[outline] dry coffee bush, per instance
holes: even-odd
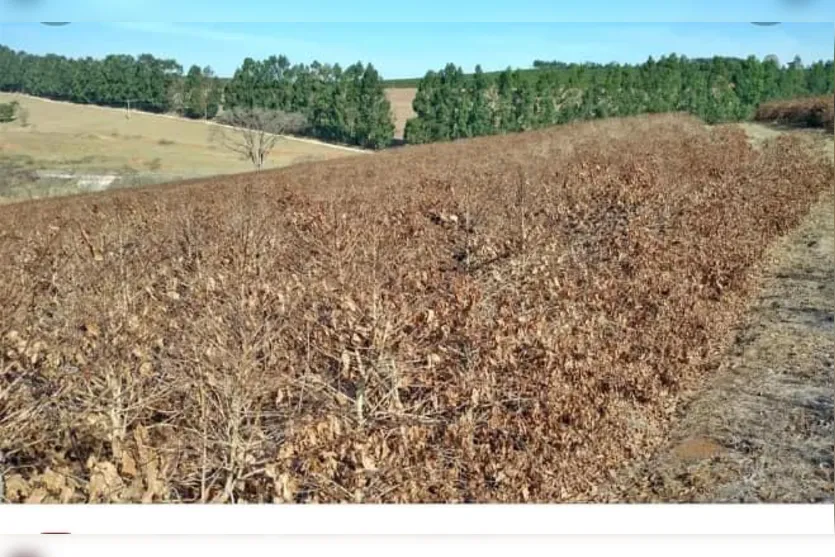
[[[708,129],[688,116],[662,115],[573,125],[542,131],[419,147],[275,171],[0,207],[0,436],[7,501],[343,502],[594,501],[596,484],[658,444],[680,399],[707,377],[750,295],[760,256],[769,241],[793,227],[833,180],[833,167],[800,137],[778,137],[756,152],[734,126]]]
[[[835,103],[832,95],[767,102],[759,106],[755,116],[755,120],[804,127],[823,128],[832,133],[835,119]]]

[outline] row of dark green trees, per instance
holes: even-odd
[[[319,63],[291,65],[285,56],[272,56],[260,62],[247,57],[225,88],[224,107],[263,108],[303,114],[306,118],[309,132],[320,139],[377,149],[388,146],[392,142],[394,130],[390,105],[386,97],[382,78],[371,64],[356,63],[343,69],[339,64],[332,65]]]
[[[183,67],[173,60],[156,58],[148,53],[135,57],[128,55],[110,55],[102,59],[85,58],[73,59],[53,54],[41,56],[13,50],[0,44],[0,90],[10,92],[21,92],[36,96],[79,103],[125,107],[129,101],[137,109],[154,112],[186,111],[190,104],[198,105],[196,91],[185,90],[186,81],[192,86],[197,76],[203,81],[205,73],[206,88],[213,83],[210,67],[206,73],[196,66],[190,70],[188,80],[183,79]]]
[[[746,120],[751,117],[759,103],[770,100],[833,93],[833,61],[817,62],[806,67],[798,57],[784,67],[773,56],[762,60],[752,56],[745,59],[717,57],[709,59],[688,59],[682,56],[670,55],[638,65],[570,64],[536,61],[534,70],[509,70],[499,73],[486,74],[477,66],[474,74],[465,75],[460,67],[450,64],[440,71],[427,73],[421,81],[413,105],[418,117],[409,121],[406,128],[406,142],[422,143],[493,134],[523,131],[571,121],[659,112],[686,111],[710,123]]]
[[[833,93],[833,62],[817,62],[805,67],[799,58],[784,66],[772,57],[690,59],[672,54],[640,65],[569,64],[536,60],[533,69],[485,73],[477,66],[474,74],[464,74],[461,68],[449,63],[442,71],[430,71],[420,80],[413,106],[417,114],[406,126],[406,143],[423,143],[526,130],[578,120],[656,112],[687,111],[711,123],[749,119],[759,103],[769,100]],[[303,114],[308,122],[307,133],[321,139],[379,149],[392,143],[394,125],[382,78],[372,65],[359,63],[346,67],[321,63],[291,65],[285,56],[273,56],[259,62],[247,57],[231,79],[222,80],[208,67],[192,66],[186,73],[177,61],[150,56],[111,55],[101,59],[74,59],[52,54],[40,56],[0,46],[0,91],[17,92],[72,102],[135,108],[155,112],[173,112],[193,118],[214,118],[220,108],[265,108]]]
[[[13,50],[0,44],[0,91],[17,92],[58,100],[108,106],[129,107],[152,112],[173,112],[193,118],[213,118],[220,108],[266,108],[304,114],[308,123],[306,133],[327,140],[373,148],[385,147],[391,143],[394,130],[390,108],[380,76],[372,65],[354,64],[344,69],[338,65],[291,65],[285,56],[256,61],[248,57],[230,80],[220,80],[209,67],[192,66],[184,76],[182,66],[174,60],[156,58],[148,53],[135,57],[128,55],[111,55],[101,59],[74,59],[52,54],[41,56]]]

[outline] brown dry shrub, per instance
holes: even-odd
[[[652,451],[682,396],[714,369],[715,359],[751,292],[752,274],[768,241],[792,228],[833,178],[832,166],[800,138],[779,137],[755,152],[736,127],[707,130],[696,120],[679,116],[655,116],[565,126],[559,129],[419,147],[277,171],[0,207],[0,447],[10,500],[66,501],[436,502],[469,501],[541,502],[593,500],[596,485],[630,460]],[[60,473],[67,481],[46,483],[43,475]]]
[[[768,102],[760,105],[755,116],[755,120],[804,127],[823,128],[831,132],[833,131],[833,123],[835,119],[835,105],[833,95]]]

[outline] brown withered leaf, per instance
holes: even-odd
[[[26,370],[3,403],[18,419],[0,431],[0,440],[25,448],[17,457],[39,471],[52,467],[80,480],[61,487],[7,474],[5,490],[14,501],[26,500],[38,486],[64,501],[168,501],[197,499],[202,476],[217,484],[208,498],[226,501],[223,479],[236,466],[235,501],[333,502],[559,502],[604,496],[592,488],[610,480],[609,473],[654,451],[688,391],[704,382],[752,294],[767,243],[792,228],[833,181],[833,167],[799,138],[782,137],[761,151],[752,148],[741,129],[713,128],[681,115],[651,115],[449,143],[249,175],[224,176],[156,190],[129,190],[0,207],[0,237],[15,233],[21,241],[0,242],[1,391]],[[130,432],[123,451],[134,460],[106,463],[114,423]],[[45,237],[51,224],[65,229],[77,221],[85,232]],[[429,221],[429,214],[445,217],[443,227]],[[44,446],[56,447],[59,456],[44,456]],[[93,197],[99,213],[89,214]]]

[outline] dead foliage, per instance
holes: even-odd
[[[833,178],[832,166],[801,138],[779,137],[755,152],[740,129],[727,127],[710,130],[686,116],[656,116],[563,126],[559,129],[402,149],[369,157],[165,186],[22,203],[0,209],[0,443],[6,500],[49,502],[547,502],[593,500],[599,484],[621,466],[657,447],[677,403],[690,387],[715,369],[715,359],[751,293],[752,274],[768,241],[792,228]]]
[[[831,132],[833,131],[833,123],[835,116],[835,108],[832,95],[768,102],[759,106],[755,116],[755,120],[802,127],[823,128]]]

